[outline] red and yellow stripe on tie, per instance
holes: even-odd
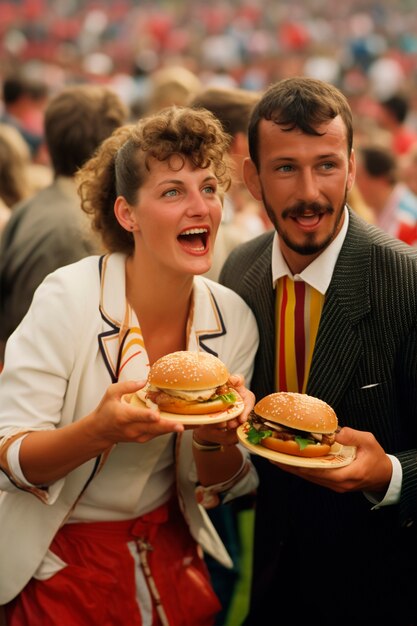
[[[286,276],[278,280],[276,292],[276,390],[281,391],[288,391],[305,393],[316,338],[324,299],[323,295],[303,281],[294,281]]]

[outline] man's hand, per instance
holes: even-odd
[[[273,463],[283,470],[296,475],[309,481],[340,493],[355,491],[367,491],[384,494],[389,486],[392,474],[392,465],[389,458],[372,433],[352,429],[344,426],[336,436],[336,441],[345,446],[353,446],[357,447],[355,460],[350,464],[341,468],[315,469],[300,468],[277,463]]]

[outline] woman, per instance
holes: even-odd
[[[38,289],[26,318],[8,341],[0,384],[0,489],[6,490],[0,502],[0,604],[5,603],[9,626],[28,624],[103,625],[140,625],[201,626],[212,624],[219,605],[210,585],[197,543],[223,563],[231,565],[229,558],[196,498],[196,485],[203,501],[218,496],[226,500],[253,490],[258,482],[253,468],[236,443],[235,427],[246,419],[253,404],[253,395],[245,389],[241,375],[230,378],[245,400],[245,410],[239,418],[219,425],[203,425],[184,431],[184,425],[164,420],[154,410],[130,406],[121,397],[142,388],[150,365],[163,354],[183,349],[216,353],[232,372],[241,372],[248,382],[258,341],[255,319],[242,300],[229,290],[198,275],[210,268],[214,239],[221,217],[222,194],[230,178],[223,162],[228,140],[211,113],[172,108],[116,131],[79,173],[79,186],[83,209],[90,214],[110,254],[101,258],[91,257],[52,273]]]

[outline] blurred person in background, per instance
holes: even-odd
[[[410,101],[406,94],[399,92],[377,102],[376,119],[381,127],[389,132],[391,137],[391,147],[396,156],[400,156],[405,154],[409,151],[411,147],[417,143],[417,132],[408,126],[407,120],[410,109]]]
[[[401,158],[399,162],[400,178],[403,183],[408,187],[413,194],[417,197],[417,144],[410,149],[408,153]]]
[[[74,178],[78,169],[87,161],[104,139],[127,120],[127,108],[112,90],[99,86],[82,85],[65,88],[51,100],[45,113],[45,135],[54,173],[54,181],[32,197],[16,205],[3,233],[0,245],[0,359],[2,361],[5,341],[18,325],[28,309],[35,290],[47,274],[62,266],[76,261],[101,249],[98,238],[93,234],[87,216],[81,211]]]
[[[210,583],[201,548],[230,567],[230,559],[204,509],[254,491],[258,482],[248,452],[237,445],[236,427],[247,419],[255,398],[243,385],[243,376],[249,384],[259,337],[252,312],[234,292],[201,276],[210,266],[214,239],[221,218],[222,196],[230,181],[224,157],[227,139],[218,121],[208,112],[174,107],[116,130],[79,172],[77,179],[83,208],[91,217],[108,254],[87,257],[48,276],[36,292],[29,312],[7,343],[5,366],[0,378],[0,486],[5,491],[0,499],[0,604],[6,603],[7,626],[104,626],[211,626],[220,607]],[[151,366],[163,355],[180,350],[216,355],[222,360],[245,404],[242,414],[225,422],[205,421],[183,427],[182,419],[165,419],[158,409],[130,404],[122,399],[143,387]]]
[[[407,185],[400,181],[399,174],[399,161],[390,148],[378,145],[364,145],[356,148],[356,174],[355,185],[359,190],[365,202],[373,211],[376,225],[386,232],[410,245],[417,245],[417,198]]]
[[[49,90],[46,84],[41,81],[28,78],[21,74],[17,73],[4,78],[2,86],[3,112],[0,118],[0,122],[6,123],[15,127],[22,135],[29,147],[32,159],[35,161],[44,159],[42,152],[44,142],[43,125],[43,119],[44,111],[47,105],[49,96]]]
[[[10,217],[12,207],[20,201],[29,196],[32,192],[28,167],[30,160],[30,154],[28,146],[21,134],[15,127],[4,123],[0,123],[0,199],[1,203],[0,208],[0,234],[3,230],[6,223]]]
[[[375,224],[376,221],[374,213],[372,209],[365,201],[362,195],[357,186],[353,185],[349,191],[347,195],[347,202],[350,207],[354,212],[368,223]]]
[[[32,161],[29,148],[21,134],[15,127],[5,123],[0,123],[0,197],[2,204],[0,214],[0,233],[4,228],[6,223],[10,217],[12,208],[22,200],[33,195],[38,191],[49,185],[52,181],[52,172],[50,167]]]
[[[230,143],[228,151],[232,170],[232,184],[225,197],[222,220],[216,240],[213,264],[207,276],[217,281],[222,266],[228,255],[238,244],[260,234],[272,226],[261,204],[254,199],[249,192],[243,180],[243,160],[249,156],[247,133],[248,124],[252,110],[261,95],[257,92],[233,87],[210,86],[203,89],[189,102],[195,108],[205,108],[213,113],[221,121],[224,130],[230,135]]]
[[[170,65],[158,69],[150,73],[149,77],[148,94],[148,99],[145,108],[144,113],[152,113],[157,112],[166,107],[174,105],[181,106],[187,105],[192,98],[199,92],[202,86],[199,77],[193,72],[185,67],[174,65]]]

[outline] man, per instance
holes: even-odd
[[[103,86],[82,85],[64,89],[51,100],[45,113],[45,130],[46,140],[54,172],[53,183],[28,200],[23,201],[14,208],[3,234],[0,245],[0,362],[2,359],[6,340],[20,322],[29,307],[34,292],[47,274],[62,266],[76,261],[99,250],[98,241],[92,234],[88,219],[81,210],[74,180],[75,173],[92,154],[102,141],[127,120],[127,109],[116,94]]]
[[[39,157],[39,153],[44,140],[43,133],[40,127],[39,120],[43,120],[43,112],[47,104],[49,95],[49,90],[47,84],[41,81],[30,79],[20,74],[7,76],[4,80],[2,86],[2,92],[4,111],[0,118],[1,122],[6,123],[16,128],[21,134],[30,149],[32,159],[37,160]]]
[[[276,229],[233,250],[222,272],[221,281],[241,294],[254,311],[261,333],[252,386],[258,399],[274,391],[300,391],[321,398],[334,408],[342,428],[336,439],[340,444],[357,447],[356,458],[349,466],[332,469],[309,469],[273,464],[257,456],[260,485],[258,492],[251,608],[245,625],[275,624],[400,625],[416,624],[415,583],[417,576],[417,252],[360,219],[346,207],[346,194],[353,184],[355,173],[351,112],[345,97],[333,86],[311,78],[289,78],[269,88],[255,108],[249,126],[250,159],[245,162],[245,179],[255,198],[262,199]],[[305,314],[301,334],[275,333],[276,324],[282,324],[283,290],[293,288],[300,282]],[[305,350],[304,359],[297,359],[301,376],[290,376],[295,361],[287,355]],[[276,303],[282,304],[276,316]]]
[[[384,231],[408,244],[413,245],[417,244],[417,198],[407,186],[399,180],[398,161],[396,157],[388,147],[376,145],[363,145],[356,152],[356,158],[357,166],[355,183],[367,205],[373,210],[375,217],[375,224]]]
[[[410,104],[409,97],[404,93],[398,92],[377,103],[376,118],[381,127],[389,132],[391,136],[391,147],[394,153],[398,156],[407,154],[412,147],[417,143],[417,133],[407,124],[407,120],[410,109]]]

